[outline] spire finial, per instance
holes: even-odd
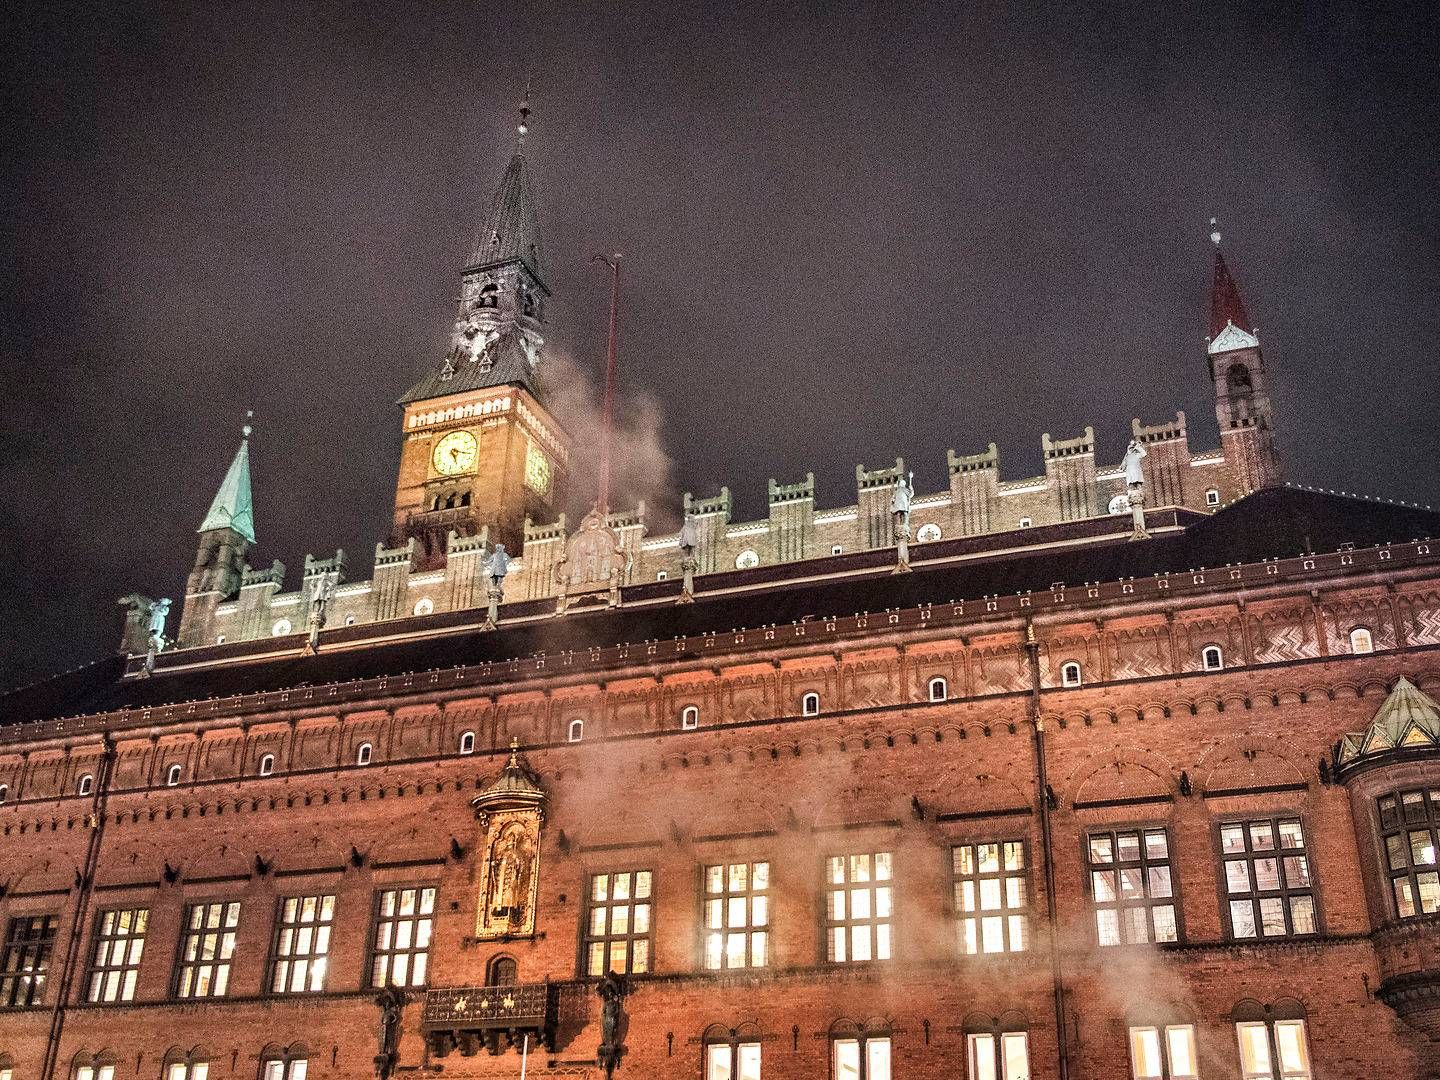
[[[1211,228],[1210,238],[1214,244],[1218,246],[1221,241],[1221,233],[1219,232],[1217,219],[1212,216],[1209,220]]]
[[[510,744],[510,751],[508,767],[518,767],[518,747],[519,749],[518,737],[512,736]]]
[[[251,436],[253,429],[252,425],[249,421],[253,418],[253,410],[246,410],[245,417],[246,422],[242,426],[242,437],[247,439]]]
[[[523,148],[524,140],[528,132],[528,118],[530,114],[530,80],[527,74],[525,94],[520,106],[519,115],[519,121],[517,125],[517,152]]]

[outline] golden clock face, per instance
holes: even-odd
[[[442,475],[455,475],[474,468],[477,456],[477,439],[471,431],[459,430],[446,434],[435,446],[432,458],[435,470]]]
[[[542,495],[549,495],[552,481],[552,470],[550,461],[542,451],[532,443],[528,446],[525,467],[525,481],[528,487]]]

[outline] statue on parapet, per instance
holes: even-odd
[[[893,541],[897,549],[897,564],[893,572],[902,573],[910,569],[909,562],[908,545],[911,535],[911,506],[914,492],[912,472],[898,476],[892,492],[891,511],[893,526]]]
[[[1133,529],[1131,539],[1137,540],[1149,539],[1149,534],[1145,526],[1144,512],[1145,494],[1145,480],[1142,462],[1149,452],[1138,438],[1132,438],[1128,446],[1122,462],[1126,487],[1126,492],[1132,516]]]
[[[678,543],[682,556],[683,585],[681,594],[677,601],[683,603],[693,601],[694,585],[694,575],[698,568],[698,561],[695,556],[699,546],[699,533],[695,518],[687,514],[679,531]]]
[[[512,561],[503,543],[496,543],[491,555],[484,560],[483,571],[487,586],[487,618],[483,628],[494,629],[499,621],[499,606],[504,598],[504,581],[510,570]]]
[[[339,578],[339,572],[331,570],[313,576],[307,624],[309,634],[305,651],[312,653],[318,651],[319,634],[327,622],[329,605],[334,596],[334,590]]]

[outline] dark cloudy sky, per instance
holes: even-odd
[[[1132,415],[1156,422],[1184,408],[1197,449],[1216,440],[1202,344],[1210,259],[1206,219],[1216,213],[1272,369],[1283,449],[1299,482],[1439,504],[1436,366],[1440,279],[1436,4],[1054,4],[592,5],[450,2],[417,4],[9,4],[4,15],[3,397],[4,483],[0,485],[1,685],[100,657],[119,640],[118,596],[134,589],[179,598],[194,549],[194,531],[234,449],[241,412],[256,409],[257,565],[279,556],[297,573],[304,554],[346,547],[361,578],[388,524],[398,447],[397,395],[447,344],[460,262],[512,145],[515,101],[532,72],[536,113],[530,140],[553,290],[551,345],[593,366],[603,355],[605,281],[589,254],[621,249],[629,265],[621,360],[627,381],[659,399],[678,488],[708,493],[728,483],[746,516],[762,512],[766,479],[818,474],[821,506],[851,501],[854,464],[908,458],[923,492],[944,486],[944,452],[1000,444],[1005,478],[1038,472],[1040,432],[1066,436],[1093,422],[1105,458],[1118,458]]]

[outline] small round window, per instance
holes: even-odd
[[[738,554],[734,562],[737,569],[750,569],[758,566],[760,562],[758,554],[752,549],[747,549]]]
[[[413,611],[414,615],[419,616],[425,616],[433,613],[434,609],[434,604],[432,599],[428,597],[422,597],[415,605]]]
[[[938,541],[942,538],[942,531],[939,525],[933,522],[921,525],[916,534],[917,541],[922,543]]]
[[[290,634],[292,631],[292,624],[290,619],[282,618],[275,621],[272,627],[272,636],[278,637]]]

